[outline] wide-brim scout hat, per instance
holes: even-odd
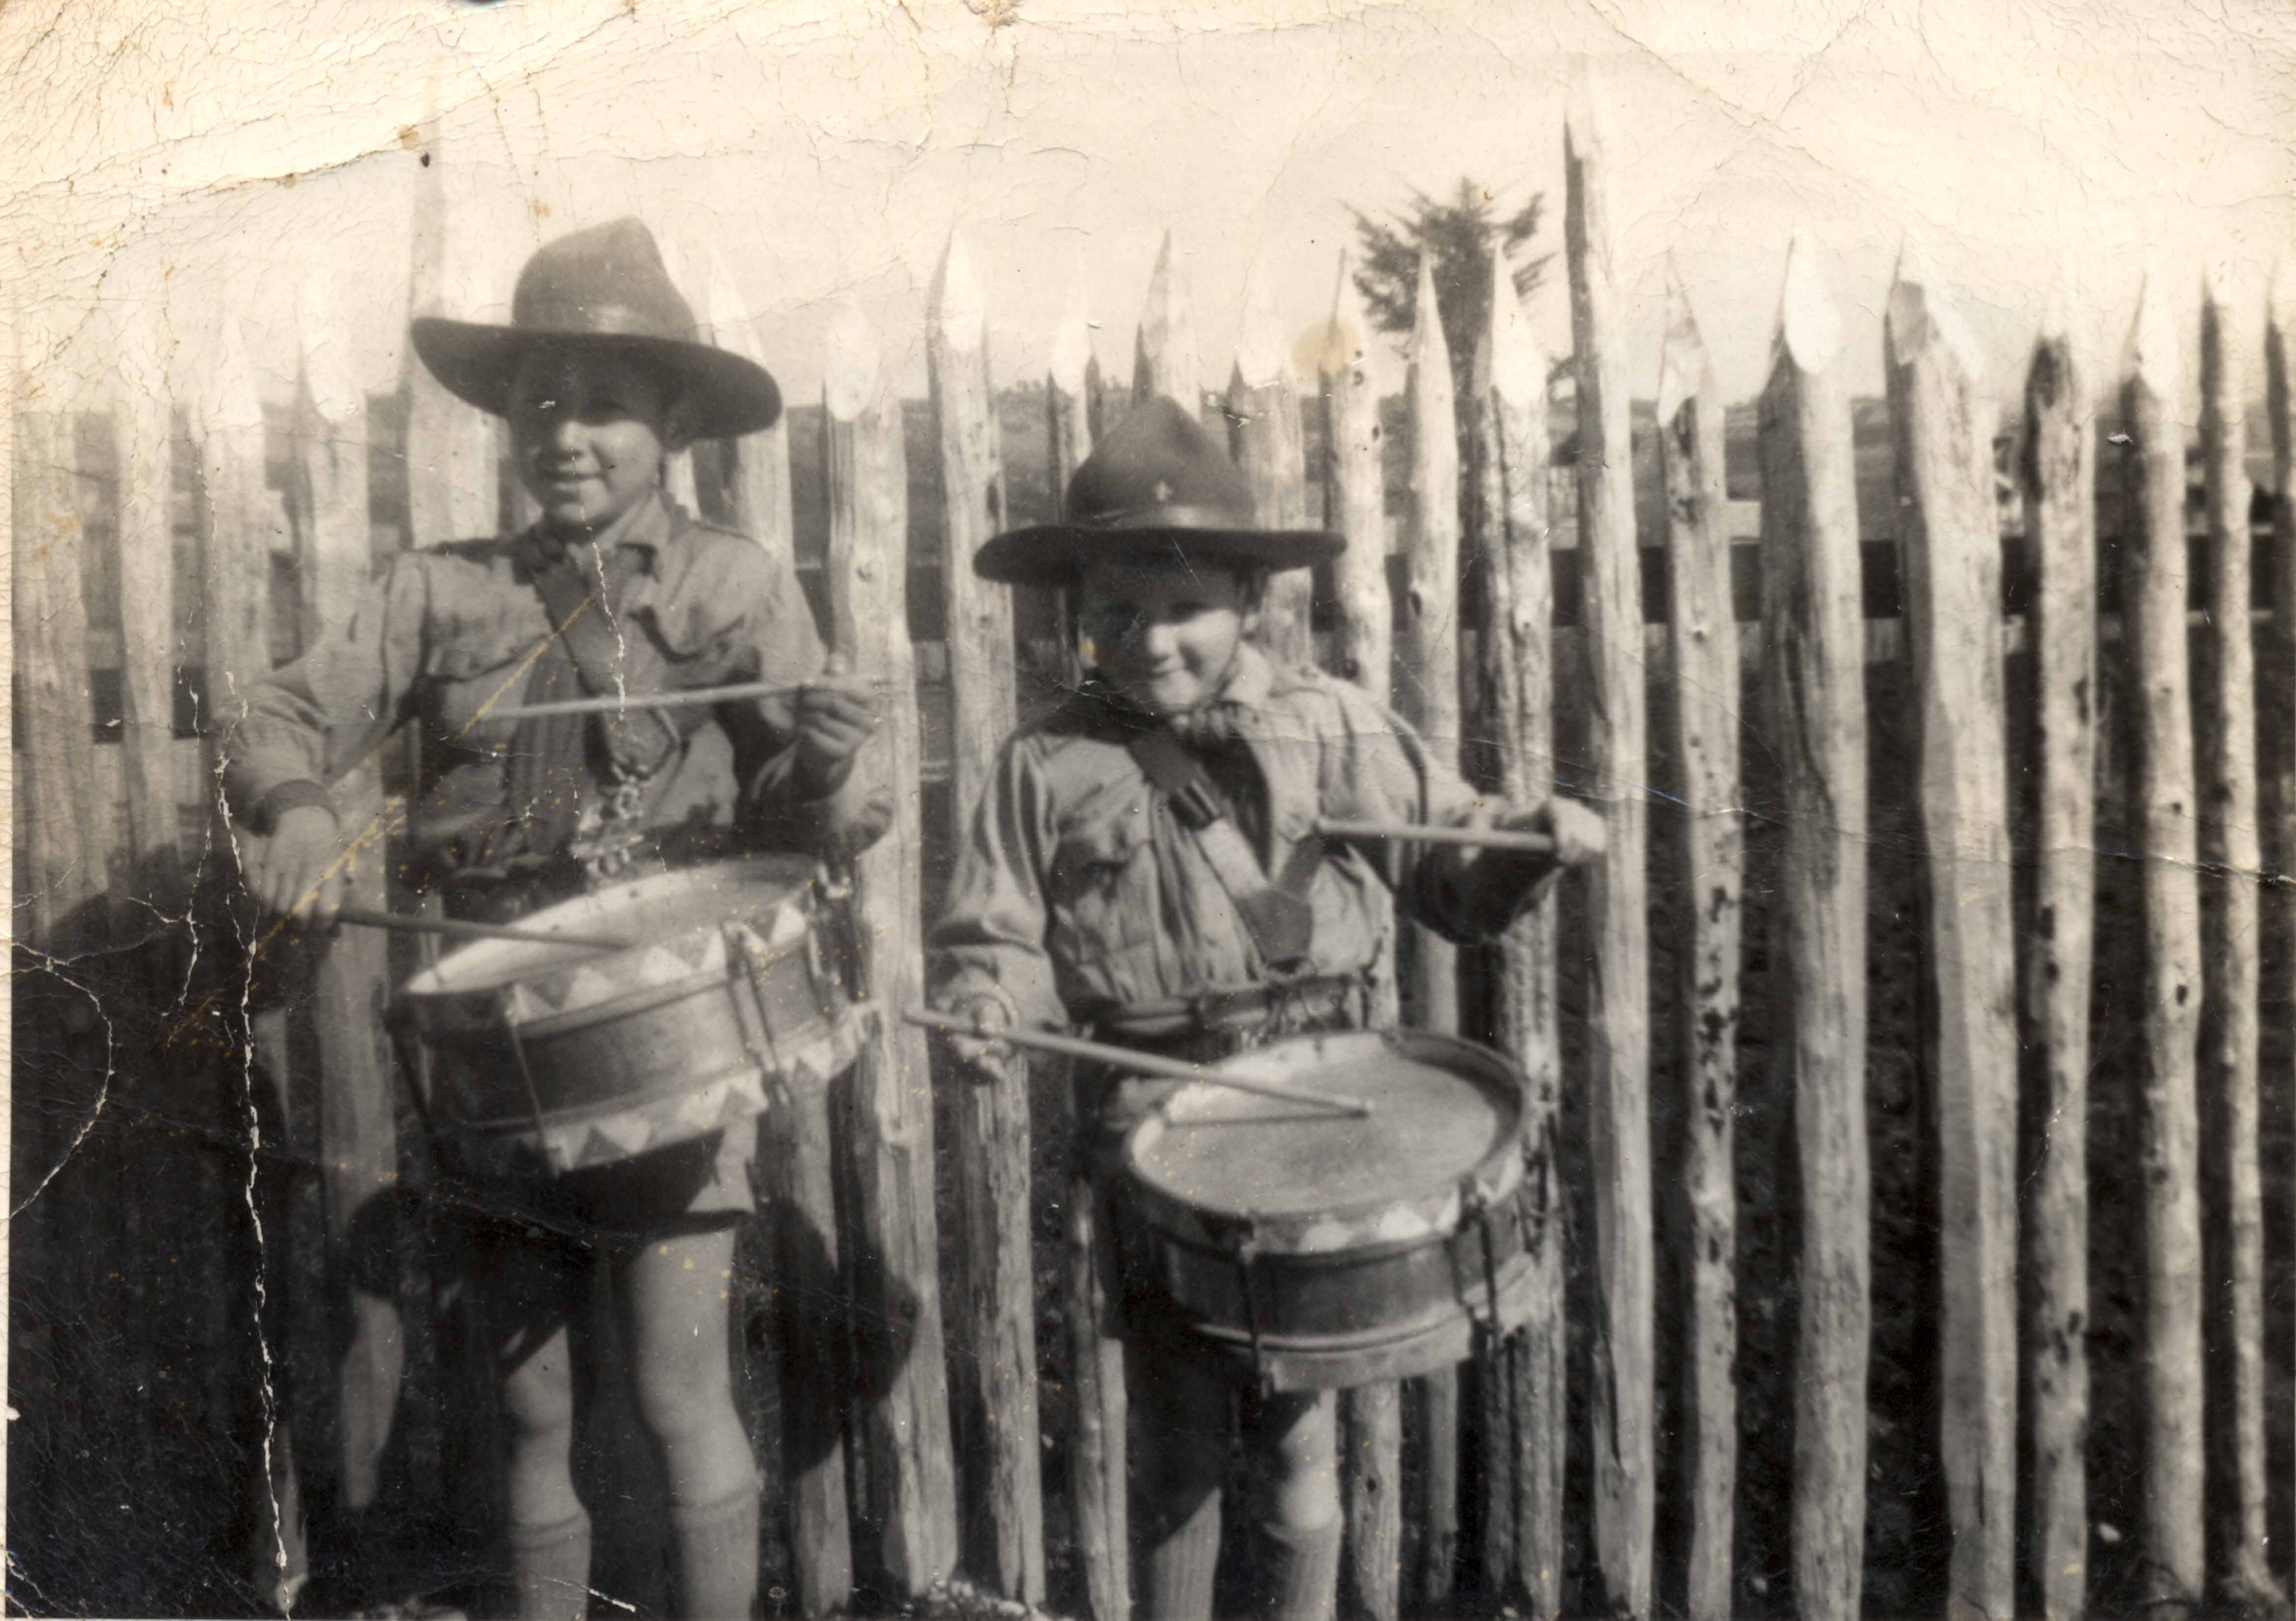
[[[1338,555],[1346,547],[1342,536],[1317,530],[1269,530],[1258,525],[1250,482],[1186,410],[1168,397],[1155,396],[1136,407],[1079,466],[1069,484],[1060,521],[1007,531],[991,539],[974,556],[976,574],[1002,583],[1058,584],[1072,580],[1086,561],[1177,555],[1206,565],[1276,572],[1317,564]]]
[[[529,259],[517,280],[508,326],[425,317],[412,322],[411,341],[424,364],[448,391],[491,414],[504,416],[519,362],[531,348],[562,345],[622,350],[642,356],[675,381],[688,424],[700,438],[728,438],[762,430],[778,419],[782,401],[775,381],[761,366],[702,341],[691,307],[671,283],[651,232],[636,218],[625,218],[569,235],[543,246]]]

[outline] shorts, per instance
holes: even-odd
[[[510,1230],[529,1240],[548,1243],[584,1257],[631,1251],[651,1242],[731,1230],[756,1212],[758,1201],[754,1181],[758,1123],[755,1121],[621,1160],[554,1174],[543,1170],[511,1173],[460,1164],[444,1166],[439,1192],[480,1236]]]

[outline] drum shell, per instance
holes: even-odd
[[[1193,1206],[1128,1173],[1118,1201],[1135,1277],[1147,1284],[1144,1329],[1180,1330],[1189,1343],[1251,1372],[1271,1391],[1339,1388],[1427,1373],[1472,1356],[1480,1334],[1518,1328],[1531,1309],[1529,1237],[1546,1218],[1543,1185],[1526,1176],[1522,1075],[1504,1056],[1449,1037],[1398,1032],[1385,1036],[1313,1037],[1257,1050],[1258,1060],[1314,1043],[1382,1041],[1419,1058],[1437,1057],[1513,1104],[1513,1122],[1468,1174],[1386,1205],[1282,1216],[1235,1217]],[[1130,1133],[1127,1164],[1135,1164],[1154,1122],[1144,1122]]]
[[[690,1090],[701,1082],[738,1070],[776,1070],[770,1052],[751,1054],[750,1031],[754,1024],[793,1047],[826,1040],[833,1032],[832,1014],[850,1013],[816,986],[804,946],[757,954],[755,973],[731,960],[726,967],[512,1028],[496,1009],[467,1007],[416,1023],[431,1046],[435,1107],[456,1125],[476,1131],[518,1129],[541,1116],[564,1118]]]
[[[429,1116],[479,1168],[566,1170],[624,1158],[709,1134],[762,1112],[775,1087],[821,1087],[855,1057],[865,1032],[857,1009],[823,958],[805,885],[791,878],[810,867],[779,858],[758,858],[629,884],[585,899],[594,909],[668,885],[727,887],[729,917],[615,953],[553,957],[480,984],[458,983],[451,956],[403,989],[393,1016],[413,1047]],[[611,910],[578,920],[594,933],[613,927]],[[546,926],[555,908],[532,915],[526,926]]]

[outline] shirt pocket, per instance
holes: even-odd
[[[1051,875],[1051,897],[1056,948],[1078,966],[1100,963],[1152,933],[1158,913],[1156,860],[1146,820],[1148,810],[1144,802],[1132,813],[1093,819],[1063,831],[1055,846]]]

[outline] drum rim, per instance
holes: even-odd
[[[1505,1052],[1445,1033],[1414,1030],[1316,1032],[1290,1037],[1209,1066],[1215,1069],[1297,1045],[1374,1044],[1414,1057],[1433,1051],[1463,1054],[1479,1062],[1454,1073],[1512,1083],[1515,1121],[1466,1172],[1402,1197],[1360,1200],[1295,1214],[1234,1214],[1201,1206],[1145,1180],[1138,1171],[1144,1138],[1170,1127],[1160,1110],[1134,1123],[1124,1137],[1121,1166],[1126,1189],[1151,1229],[1177,1238],[1187,1233],[1215,1247],[1248,1243],[1274,1254],[1350,1254],[1375,1243],[1407,1247],[1449,1235],[1465,1216],[1464,1192],[1470,1189],[1488,1205],[1509,1197],[1523,1179],[1525,1146],[1530,1117],[1529,1078]],[[1439,1209],[1454,1200],[1463,1205],[1451,1226],[1438,1226],[1430,1216],[1424,1233],[1342,1244],[1305,1243],[1321,1229],[1357,1226],[1392,1213]]]
[[[1530,1319],[1537,1271],[1528,1247],[1498,1269],[1495,1303],[1476,1291],[1462,1296],[1451,1306],[1419,1312],[1400,1333],[1390,1324],[1341,1336],[1270,1332],[1259,1336],[1226,1325],[1191,1322],[1172,1325],[1224,1364],[1259,1373],[1272,1392],[1350,1388],[1365,1382],[1414,1378],[1472,1360],[1479,1335],[1511,1332]],[[1433,1355],[1433,1352],[1464,1338],[1463,1356]],[[1380,1365],[1368,1371],[1361,1364],[1374,1358]]]
[[[581,950],[534,966],[532,973],[516,974],[484,986],[445,983],[442,976],[455,963],[502,953],[507,942],[480,940],[456,948],[408,977],[397,992],[410,1010],[468,997],[494,1000],[511,985],[528,983],[531,978],[623,961],[635,955],[661,946],[662,939],[636,941],[618,950]],[[766,869],[785,875],[792,897],[802,894],[818,864],[811,857],[788,852],[764,852],[627,880],[588,893],[571,897],[521,917],[519,927],[537,927],[553,914],[579,907],[595,910],[600,901],[634,892],[688,887],[707,875]],[[721,929],[728,918],[699,925],[671,938],[703,929]]]

